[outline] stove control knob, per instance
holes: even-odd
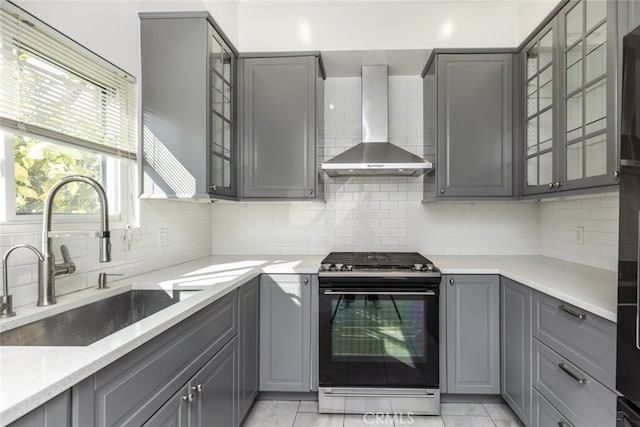
[[[344,264],[340,263],[336,263],[335,266],[337,271],[343,271]]]
[[[421,271],[423,267],[423,264],[414,264],[413,267],[414,270],[417,271]]]
[[[351,265],[347,265],[346,267],[346,271],[351,271],[353,270],[353,266]]]
[[[434,271],[435,268],[433,264],[427,264],[426,268],[428,272],[429,271]]]
[[[321,270],[324,271],[330,271],[332,266],[332,264],[330,263],[325,263],[321,265]]]

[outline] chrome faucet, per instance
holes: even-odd
[[[76,266],[72,261],[68,249],[62,244],[61,249],[64,262],[56,264],[52,248],[52,235],[51,231],[53,204],[56,195],[63,186],[72,182],[80,182],[90,185],[99,196],[101,229],[96,235],[100,240],[100,248],[99,262],[111,262],[111,251],[110,234],[108,220],[108,203],[105,190],[97,181],[89,177],[77,175],[73,175],[64,178],[54,184],[47,195],[44,206],[42,240],[42,255],[44,260],[45,278],[39,281],[37,306],[46,306],[56,303],[55,286],[55,276],[74,273]]]
[[[39,288],[43,287],[44,269],[44,258],[40,252],[33,246],[26,244],[17,244],[19,245],[12,246],[5,254],[3,258],[3,295],[0,299],[0,317],[10,317],[16,314],[13,310],[13,305],[12,296],[8,292],[8,259],[10,254],[15,250],[21,248],[25,248],[30,250],[35,253],[38,259],[38,286]]]

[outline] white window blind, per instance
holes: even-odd
[[[137,149],[135,99],[136,84],[134,78],[61,35],[42,23],[18,10],[7,9],[4,2],[0,13],[0,88],[0,125],[39,136],[55,139],[113,155],[136,159]]]

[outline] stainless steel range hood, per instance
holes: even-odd
[[[356,145],[322,164],[322,168],[326,174],[332,177],[345,176],[419,176],[427,170],[432,168],[432,164],[420,157],[388,142],[388,73],[386,65],[362,66],[362,132],[363,142]]]

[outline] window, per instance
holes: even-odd
[[[104,186],[109,198],[110,215],[129,220],[131,216],[136,170],[137,137],[136,132],[136,86],[134,78],[85,49],[8,2],[3,2],[0,11],[0,144],[4,177],[0,182],[9,197],[5,197],[0,214],[5,221],[42,214],[45,197],[50,187],[62,177],[75,174],[93,177]],[[82,214],[97,212],[97,197],[91,189],[83,184],[72,183],[64,187],[56,197],[54,212]]]

